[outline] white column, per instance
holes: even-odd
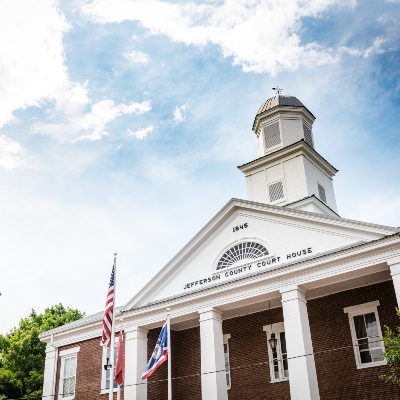
[[[223,338],[221,312],[215,308],[199,311],[200,317],[201,360],[201,378],[202,400],[228,400],[225,366],[223,347]]]
[[[392,259],[387,261],[388,266],[389,265],[391,273],[393,283],[396,295],[398,307],[400,304],[400,258],[395,258],[397,259]]]
[[[285,332],[287,351],[291,400],[316,400],[320,399],[311,336],[305,296],[305,292],[296,286],[281,290]]]
[[[147,380],[142,381],[141,376],[147,364],[147,330],[137,326],[133,326],[125,328],[125,361],[124,384],[124,399],[147,400]]]
[[[48,344],[45,351],[46,353],[44,374],[43,391],[42,400],[54,400],[55,386],[56,381],[57,365],[57,356],[58,352],[56,348],[49,344]]]

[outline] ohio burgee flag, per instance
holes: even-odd
[[[154,350],[152,355],[142,375],[142,380],[146,379],[152,375],[160,365],[168,359],[168,324],[166,320],[162,328]]]

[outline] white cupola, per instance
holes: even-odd
[[[258,139],[259,158],[261,157],[303,139],[310,147],[314,148],[312,132],[312,126],[315,120],[314,115],[294,96],[283,95],[279,94],[263,103],[257,112],[252,128]]]
[[[314,150],[314,145],[312,127],[315,120],[314,116],[297,97],[279,94],[262,104],[257,113],[253,125],[253,131],[257,137],[259,158],[239,167],[246,177],[249,200],[264,203],[318,213],[337,216],[337,209],[333,185],[333,177],[338,171]]]

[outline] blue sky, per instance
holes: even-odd
[[[119,285],[117,304],[123,304],[153,276],[231,197],[246,198],[245,180],[235,167],[257,157],[256,139],[250,128],[260,103],[273,96],[272,86],[278,85],[301,100],[317,118],[313,128],[316,150],[340,170],[334,182],[340,216],[400,227],[400,167],[399,108],[400,102],[399,1],[292,0],[283,2],[268,0],[203,1],[119,0],[76,1],[16,0],[0,4],[0,180],[2,221],[0,227],[2,277],[0,287],[1,332],[8,331],[33,308],[38,311],[58,302],[92,313],[102,309],[114,251],[118,251]]]

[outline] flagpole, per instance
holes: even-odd
[[[167,330],[168,346],[168,400],[172,400],[172,373],[171,366],[172,362],[171,355],[171,346],[170,325],[170,308],[167,308],[167,326],[168,332]]]
[[[113,400],[114,377],[114,356],[115,348],[114,350],[115,344],[115,324],[116,302],[116,263],[117,253],[114,253],[114,304],[112,318],[111,340],[110,357],[110,362],[111,366],[110,373],[109,396],[109,400]]]

